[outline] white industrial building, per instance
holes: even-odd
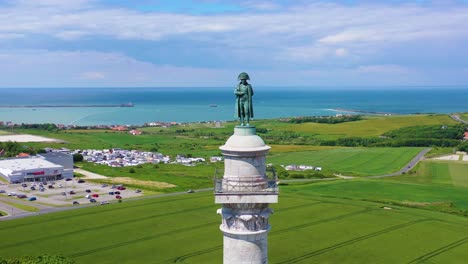
[[[0,160],[0,175],[6,179],[11,183],[18,183],[26,181],[41,181],[54,180],[64,178],[63,171],[64,173],[64,166],[58,165],[44,159],[36,157],[30,158],[24,158],[8,159]]]

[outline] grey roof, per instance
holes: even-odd
[[[45,158],[53,158],[51,157],[55,158],[70,157],[73,155],[69,154],[68,154],[60,152],[49,152],[45,153],[40,153],[36,155],[41,156]]]

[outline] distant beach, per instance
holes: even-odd
[[[0,105],[9,107],[0,108],[0,122],[29,123],[46,123],[84,125],[141,125],[145,123],[158,121],[167,122],[183,122],[226,121],[235,120],[233,87],[221,87],[219,88],[89,88],[60,89],[56,88],[22,89],[15,88],[1,89]],[[301,116],[334,116],[338,114],[384,114],[441,113],[468,112],[468,94],[462,88],[454,89],[449,87],[408,89],[395,90],[390,87],[386,89],[347,90],[292,88],[288,87],[278,88],[254,87],[254,119],[279,118]],[[98,107],[101,106],[119,106],[126,102],[132,102],[135,107]],[[72,105],[77,107],[59,107]],[[29,108],[20,106],[34,106]]]

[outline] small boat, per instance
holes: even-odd
[[[120,107],[134,107],[134,104],[131,102],[130,102],[126,104],[121,104]]]

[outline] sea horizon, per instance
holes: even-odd
[[[0,88],[0,121],[19,123],[50,123],[70,125],[140,125],[151,122],[183,122],[228,121],[235,120],[233,87],[161,87],[145,88],[127,87],[115,88],[108,87],[104,88],[16,88],[12,89]],[[331,116],[349,113],[351,111],[340,111],[335,109],[358,110],[360,114],[374,112],[396,114],[468,112],[468,94],[460,87],[446,86],[437,90],[433,86],[399,89],[403,86],[385,86],[389,89],[334,89],[322,87],[322,89],[290,87],[254,87],[254,119],[283,118],[299,116]],[[75,105],[85,106],[102,105],[118,105],[130,103],[135,107],[41,107],[39,106]],[[37,108],[6,107],[4,106],[38,106]]]

